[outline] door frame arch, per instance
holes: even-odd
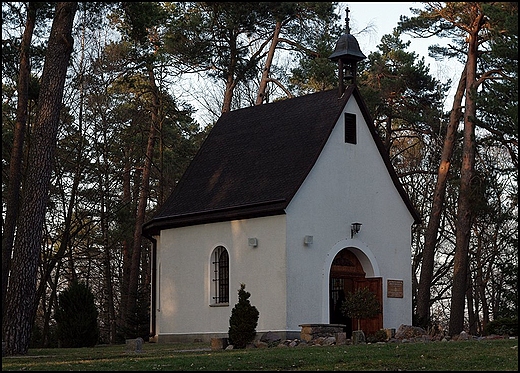
[[[344,249],[348,249],[355,254],[362,266],[367,278],[376,277],[381,277],[380,270],[374,255],[368,246],[363,242],[355,238],[353,239],[344,239],[338,242],[330,249],[325,257],[322,273],[322,310],[321,314],[322,320],[321,322],[326,324],[329,323],[330,309],[329,291],[330,273],[333,260],[340,251]]]

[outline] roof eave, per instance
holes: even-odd
[[[158,235],[161,230],[194,225],[206,224],[225,221],[246,219],[285,214],[285,210],[289,202],[283,198],[278,200],[270,201],[240,206],[235,206],[225,209],[221,209],[210,211],[202,211],[194,213],[174,216],[170,216],[162,218],[156,218],[148,222],[143,225],[143,235],[147,237]]]

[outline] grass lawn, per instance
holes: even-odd
[[[212,351],[208,343],[176,344],[145,343],[141,352],[128,352],[125,345],[97,346],[92,348],[58,349],[30,349],[27,356],[2,357],[2,371],[31,370],[63,371],[68,370],[127,371],[145,370],[150,371],[223,371],[227,370],[258,371],[338,370],[355,371],[385,370],[460,371],[518,371],[518,339],[499,339],[499,340],[399,343],[327,346],[283,347]]]

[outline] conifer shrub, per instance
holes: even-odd
[[[58,306],[55,312],[55,318],[57,325],[57,336],[61,347],[71,348],[84,347],[94,347],[98,341],[99,335],[99,329],[97,321],[98,312],[94,302],[94,296],[90,289],[86,284],[77,281],[73,281],[68,288],[58,295]]]
[[[242,283],[240,288],[238,291],[238,302],[232,310],[229,322],[229,329],[228,333],[229,341],[233,346],[233,348],[242,349],[246,347],[248,343],[251,343],[254,339],[256,335],[256,330],[259,314],[257,308],[250,303],[249,298],[251,294],[245,290],[245,284]]]
[[[484,329],[484,335],[490,335],[494,334],[501,335],[518,336],[518,318],[499,318],[488,323]]]

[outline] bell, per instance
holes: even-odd
[[[347,80],[351,80],[355,78],[355,72],[354,74],[355,65],[354,67],[352,63],[351,65],[346,65],[344,68],[344,78]]]

